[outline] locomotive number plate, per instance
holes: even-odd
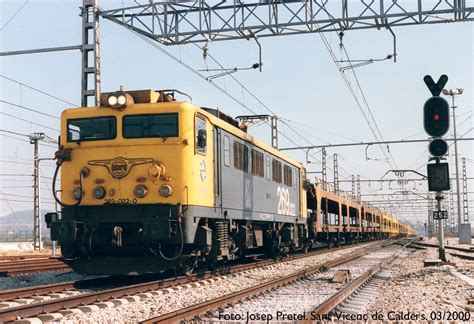
[[[132,199],[124,198],[122,199],[105,199],[104,202],[105,205],[124,205],[137,204],[137,200],[136,198]]]

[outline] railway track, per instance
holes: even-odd
[[[450,255],[460,258],[467,260],[474,260],[474,255],[469,255],[458,253],[452,252],[448,252]]]
[[[35,259],[45,259],[49,258],[49,255],[35,254],[31,254],[27,255],[16,255],[0,256],[0,264],[3,262],[14,261],[18,260]]]
[[[453,250],[452,251],[448,251],[449,254],[456,257],[467,260],[474,260],[474,249],[462,248],[461,247],[445,246],[445,249],[449,250]],[[410,244],[411,249],[412,248],[418,249],[435,248],[439,248],[439,246],[435,244],[425,243],[421,243],[417,241],[415,241]],[[468,253],[469,254],[462,254],[464,253]],[[463,252],[463,253],[459,253],[459,252]],[[452,252],[455,251],[457,252]]]
[[[259,294],[296,281],[326,270],[349,262],[359,258],[369,253],[374,251],[374,249],[369,249],[364,251],[360,251],[325,263],[317,265],[308,269],[294,273],[284,277],[268,281],[255,286],[213,299],[166,314],[150,318],[140,323],[179,323],[183,320],[192,320],[199,317],[199,315],[206,313],[212,310],[219,309],[227,305]],[[380,248],[385,245],[380,244]]]
[[[20,318],[28,318],[37,316],[40,314],[56,312],[66,309],[80,306],[93,304],[116,298],[120,298],[149,292],[153,295],[153,291],[175,286],[213,277],[217,275],[230,274],[267,266],[281,262],[291,261],[318,255],[327,253],[331,251],[341,251],[355,246],[345,246],[340,248],[329,250],[325,249],[303,254],[295,255],[278,260],[264,260],[249,264],[241,264],[212,272],[208,271],[194,274],[190,276],[182,276],[158,280],[119,287],[96,292],[86,292],[58,299],[47,300],[35,303],[28,304],[0,309],[0,322],[11,321]],[[62,283],[64,284],[41,286],[36,292],[34,287],[28,290],[27,288],[2,293],[4,299],[21,298],[26,298],[33,293],[36,295],[48,294],[54,292],[59,292],[65,289],[71,289],[71,283]],[[328,265],[334,266],[347,261],[343,260],[338,260]],[[368,243],[360,244],[361,247],[374,242]],[[350,255],[351,260],[357,255]],[[382,242],[376,245],[382,245]]]
[[[455,250],[460,252],[469,253],[474,253],[474,248],[464,248],[460,247],[450,246],[445,245],[445,249],[450,250]],[[431,247],[438,248],[439,246],[440,245],[428,243],[424,243],[417,241],[413,241],[412,245],[415,245],[427,247]]]
[[[11,276],[15,276],[42,272],[62,270],[69,269],[69,267],[58,258],[43,257],[29,258],[29,257],[24,259],[8,260],[3,260],[0,264],[0,277]]]
[[[352,321],[369,321],[370,318],[360,318],[356,315],[362,316],[365,312],[367,307],[374,299],[377,288],[383,285],[390,277],[390,270],[385,267],[393,263],[397,260],[401,263],[400,255],[404,250],[387,258],[374,266],[344,288],[310,311],[313,317],[319,318],[339,320]],[[404,248],[410,245],[411,241],[401,244]],[[306,320],[301,323],[308,324],[315,321]]]

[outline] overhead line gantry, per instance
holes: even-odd
[[[393,27],[426,24],[435,24],[473,20],[474,7],[466,5],[466,0],[427,1],[421,0],[404,2],[393,0],[354,1],[346,0],[331,1],[313,0],[303,1],[299,0],[279,1],[269,0],[265,1],[176,1],[152,2],[140,5],[100,11],[100,17],[113,21],[137,32],[167,45],[238,39],[246,39],[254,37],[266,37],[335,31],[340,32],[351,30],[392,28]]]

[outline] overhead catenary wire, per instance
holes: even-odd
[[[29,143],[29,142],[30,141],[19,138],[18,138],[4,134],[0,133],[0,136],[6,137],[8,138],[15,139],[15,140],[24,142]],[[54,146],[43,143],[39,143],[40,146],[47,147],[55,149],[57,149],[57,146]]]
[[[181,58],[178,58],[169,52],[165,50],[160,47],[155,43],[149,39],[133,30],[127,25],[122,25],[157,49],[164,53],[171,58],[180,64],[181,64],[200,77],[211,84],[236,102],[254,115],[256,112],[252,110],[247,106],[243,100],[241,101],[237,99],[232,95],[228,92],[226,88],[223,88],[217,85],[201,73],[187,64],[183,62]],[[284,119],[282,119],[267,105],[261,100],[241,82],[233,74],[227,75],[234,80],[241,88],[242,92],[246,92],[271,114],[277,117],[280,121],[284,122]],[[287,127],[293,131],[296,135],[308,143],[313,144],[312,142],[308,141],[306,137],[302,136],[296,129],[286,123],[285,123]],[[206,56],[211,58],[222,70],[225,67],[211,54],[207,51]],[[297,146],[299,145],[291,138],[285,134],[278,130],[278,134],[285,138],[291,143]],[[317,161],[320,161],[312,153],[308,153],[311,157]],[[194,46],[201,50],[198,44],[193,43]],[[265,121],[266,124],[270,126],[268,121]],[[136,2],[138,5],[139,3],[137,0]]]
[[[31,200],[22,200],[12,199],[0,198],[0,200],[4,201],[13,202],[27,203],[31,203],[33,201]],[[55,205],[55,202],[43,201],[41,201],[42,204],[46,204]]]
[[[19,8],[8,20],[0,29],[0,31],[3,31],[9,24],[20,12],[24,7],[28,4],[29,0],[26,0]]]
[[[372,126],[370,121],[361,104],[358,97],[355,92],[355,91],[344,73],[340,71],[340,65],[337,61],[337,59],[327,39],[323,33],[320,33],[320,36],[333,61],[338,69],[340,74],[349,90],[351,95],[355,101],[357,106],[362,114],[373,136],[379,141],[378,135],[377,134]],[[379,146],[384,155],[386,156],[385,150],[380,146]],[[389,163],[393,169],[394,167],[389,162]]]
[[[57,116],[46,113],[30,108],[4,100],[0,99],[0,103],[2,103],[15,107],[29,111],[39,114],[49,117],[59,120],[60,118]]]
[[[356,102],[356,103],[364,117],[373,135],[377,141],[380,141],[376,134],[361,105],[350,83],[342,69],[339,62],[336,57],[324,33],[319,33],[320,36],[333,61],[337,67],[339,72]],[[364,101],[366,105],[368,111],[377,130],[383,141],[385,141],[382,135],[375,119],[373,115],[370,107],[360,84],[348,54],[347,50],[342,42],[342,37],[340,43],[341,48],[345,52],[348,63],[349,61],[349,66],[355,78],[358,87]],[[396,168],[398,168],[397,164],[393,156],[389,150],[388,145],[387,148],[389,155],[392,159]],[[386,159],[387,157],[385,151],[380,144],[379,146]],[[392,169],[394,168],[388,158],[388,162]],[[331,19],[331,18],[328,13],[328,18]],[[323,3],[323,8],[325,5]],[[318,28],[320,26],[316,25]]]
[[[43,124],[34,122],[26,119],[20,118],[20,117],[9,114],[2,112],[0,112],[0,114],[16,119],[29,123],[46,128],[54,131],[59,132],[59,130],[55,128],[50,127]]]
[[[0,74],[0,78],[1,77],[5,79],[18,84],[23,87],[25,87],[32,90],[52,98],[67,104],[75,107],[79,107],[79,106],[69,101],[58,97],[54,95],[26,84],[17,80],[11,78]]]
[[[23,198],[34,198],[31,196],[15,194],[6,193],[2,193],[3,195],[8,196]],[[40,199],[45,200],[52,200],[54,199],[48,198],[43,198],[43,197]]]
[[[20,136],[29,137],[29,135],[16,132],[8,130],[0,129],[0,132],[3,132],[11,134]]]
[[[303,136],[295,129],[286,123],[285,123],[285,119],[278,117],[278,115],[251,91],[233,75],[227,75],[234,80],[241,88],[241,89],[247,93],[259,103],[261,107],[264,107],[271,115],[276,116],[278,120],[282,122],[297,135],[302,139],[311,145],[313,143],[309,141]],[[212,55],[209,53],[206,55],[211,58],[220,68],[224,68],[222,64]],[[298,146],[298,144],[290,138],[284,134],[279,131],[280,136],[281,135],[295,145]],[[313,159],[318,160],[312,153],[308,153]],[[196,47],[201,48],[197,44],[193,43]],[[268,121],[266,121],[266,124],[269,125]],[[205,79],[208,81],[210,80]],[[255,114],[255,112],[252,113]]]
[[[235,102],[251,113],[254,114],[258,114],[249,107],[242,101],[237,98],[226,90],[217,84],[211,81],[207,80],[206,76],[195,69],[183,61],[164,49],[159,46],[151,40],[129,28],[128,26],[123,26],[128,29],[137,36],[173,60],[180,64],[193,73],[210,84],[217,89],[223,93]],[[285,134],[284,134],[279,131],[279,134],[293,144],[298,145],[295,141]],[[274,112],[270,110],[272,113]]]
[[[361,94],[364,102],[367,108],[367,110],[369,114],[382,141],[386,141],[385,140],[375,119],[371,109],[364,92],[361,86],[355,70],[350,62],[349,56],[346,47],[342,43],[342,47],[351,67],[351,72],[352,72],[356,82],[357,86],[358,87]],[[388,155],[390,156],[394,163],[394,167],[398,169],[398,166],[395,160],[395,159],[390,151],[388,151]],[[382,146],[380,146],[384,155],[386,156],[385,150],[383,150]],[[387,149],[388,150],[388,146]]]

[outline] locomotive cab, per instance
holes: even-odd
[[[188,102],[177,101],[169,93],[149,91],[105,93],[101,95],[101,106],[65,110],[61,117],[61,131],[60,150],[55,154],[61,167],[61,196],[58,200],[62,206],[61,219],[50,221],[52,239],[60,242],[63,257],[70,259],[116,254],[133,256],[160,255],[165,258],[172,258],[181,253],[186,242],[193,242],[196,237],[185,237],[182,221],[183,205],[213,205],[213,188],[212,155],[207,153],[213,151],[212,128],[204,115],[198,114],[197,107]]]

